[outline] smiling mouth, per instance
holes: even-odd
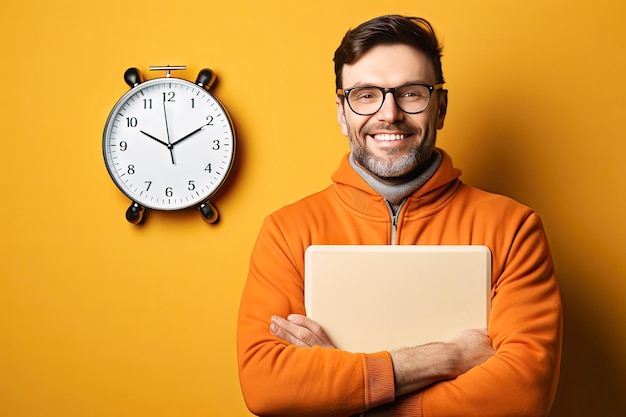
[[[397,134],[385,133],[381,133],[379,134],[375,134],[371,136],[376,140],[381,141],[396,141],[404,139],[410,136],[411,135],[405,134]]]

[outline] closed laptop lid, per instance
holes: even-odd
[[[321,324],[336,347],[347,351],[368,353],[438,341],[448,341],[463,329],[487,328],[490,305],[491,279],[491,253],[487,247],[475,245],[312,245],[305,252],[305,305],[307,316]]]

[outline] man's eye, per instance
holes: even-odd
[[[399,97],[404,99],[413,100],[422,100],[428,98],[428,90],[424,88],[415,87],[413,88],[407,88],[409,89],[399,91]]]
[[[351,98],[356,101],[369,101],[376,100],[380,94],[377,90],[365,89],[360,89],[358,90],[354,90],[351,94]]]
[[[422,91],[414,90],[403,92],[402,97],[412,98],[410,97],[417,98],[425,97],[425,95]]]

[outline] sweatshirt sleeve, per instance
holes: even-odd
[[[337,349],[298,347],[287,343],[273,336],[269,330],[271,315],[286,317],[290,313],[304,314],[303,279],[303,260],[305,245],[301,242],[286,242],[276,219],[271,215],[265,221],[251,256],[249,273],[242,295],[238,320],[237,343],[239,377],[244,399],[250,411],[259,416],[347,416],[359,413],[394,400],[394,382],[391,358],[387,352],[369,354],[345,352]]]
[[[556,391],[560,364],[562,332],[562,307],[554,267],[540,217],[533,213],[526,218],[515,232],[513,242],[500,249],[500,255],[494,261],[494,284],[492,294],[492,307],[488,328],[497,353],[488,361],[453,380],[436,384],[414,396],[414,402],[423,407],[423,415],[429,417],[479,416],[483,417],[496,416],[544,416],[548,414]]]

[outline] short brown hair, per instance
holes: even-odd
[[[444,82],[441,63],[442,47],[439,43],[433,28],[429,22],[422,18],[397,15],[385,15],[370,20],[347,32],[340,45],[335,52],[334,59],[337,90],[342,88],[342,74],[343,66],[357,60],[364,54],[374,47],[382,45],[405,44],[423,52],[429,56],[433,64],[438,84]]]

